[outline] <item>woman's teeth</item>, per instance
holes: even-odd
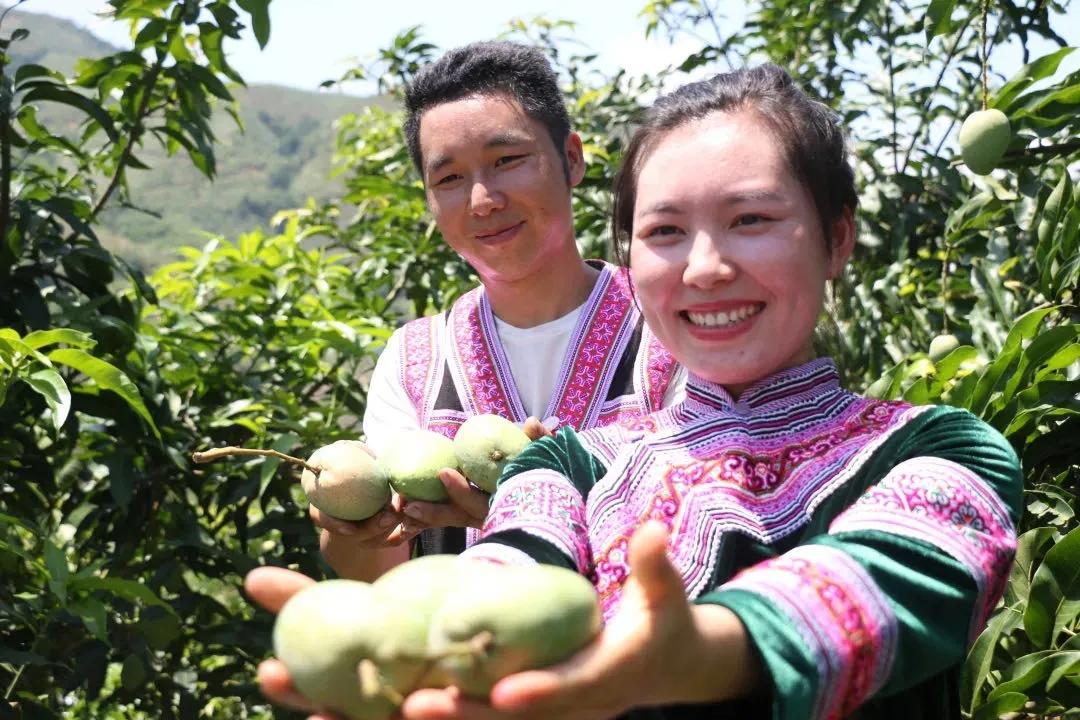
[[[724,327],[738,322],[757,314],[764,308],[764,303],[754,305],[748,305],[726,312],[721,311],[708,313],[687,311],[686,314],[691,323],[698,326],[715,327]]]

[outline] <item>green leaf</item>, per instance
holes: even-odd
[[[972,647],[963,668],[961,697],[968,700],[967,707],[970,709],[976,707],[980,692],[990,671],[996,649],[1001,638],[1019,626],[1022,620],[1022,614],[1011,608],[1005,608],[991,619]]]
[[[66,420],[70,410],[71,402],[70,391],[61,376],[54,369],[43,369],[21,379],[43,397],[51,410],[54,429],[58,432]]]
[[[252,29],[259,44],[260,48],[264,48],[269,40],[270,30],[270,20],[268,8],[269,0],[238,0],[239,6],[250,14],[252,22]]]
[[[990,107],[1006,111],[1014,99],[1025,89],[1035,82],[1055,73],[1062,60],[1073,52],[1075,48],[1065,47],[1040,58],[1022,67],[995,95],[990,103]]]
[[[78,348],[88,349],[95,345],[96,341],[87,333],[67,328],[60,328],[42,331],[35,331],[28,334],[22,339],[25,344],[33,348],[38,349],[46,345],[63,343]]]
[[[55,102],[67,105],[82,111],[91,117],[98,123],[113,142],[117,141],[119,137],[110,115],[104,108],[89,98],[78,93],[60,86],[52,84],[42,84],[34,87],[23,97],[23,102],[28,103],[40,100]]]
[[[172,607],[163,601],[148,587],[136,581],[121,578],[101,577],[90,576],[71,579],[70,586],[72,590],[85,591],[103,590],[117,596],[132,601],[141,601],[147,605],[161,607],[173,613]]]
[[[258,495],[261,498],[274,475],[281,462],[278,458],[269,457],[264,459],[260,469],[260,483]],[[287,453],[292,450],[294,446],[300,442],[300,437],[294,433],[284,433],[278,437],[271,446],[272,449],[282,453]]]
[[[926,40],[928,44],[935,37],[949,31],[952,12],[957,0],[931,0],[926,12],[925,22]]]
[[[77,370],[93,380],[100,388],[117,393],[134,410],[145,420],[155,435],[160,439],[161,435],[149,413],[134,383],[122,372],[114,366],[79,349],[57,349],[48,354],[49,359]]]
[[[103,642],[108,643],[107,626],[107,614],[105,606],[99,601],[91,597],[82,597],[68,604],[67,609],[80,617],[88,630],[94,637]]]
[[[1027,607],[1024,616],[1025,631],[1037,647],[1050,647],[1062,628],[1076,618],[1080,611],[1080,526],[1072,530],[1048,551],[1033,578]]]
[[[50,539],[46,537],[43,550],[45,563],[50,578],[49,582],[50,588],[53,592],[62,602],[66,601],[67,591],[67,585],[70,573],[64,551]]]
[[[1002,715],[1023,709],[1029,699],[1025,694],[1018,692],[1009,692],[1003,694],[992,701],[982,705],[973,713],[972,720],[996,720]]]

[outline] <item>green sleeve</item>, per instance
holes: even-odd
[[[865,486],[855,501],[837,511],[826,532],[807,537],[788,552],[749,568],[697,601],[726,605],[741,618],[772,682],[774,719],[844,717],[869,701],[910,689],[956,667],[1001,595],[1015,549],[1015,522],[1020,511],[1022,479],[1016,455],[1002,436],[967,412],[943,408],[932,410],[867,465],[878,470],[851,478]]]
[[[480,541],[466,551],[467,555],[511,563],[533,561],[564,566],[586,573],[592,564],[585,517],[586,497],[604,471],[602,464],[582,446],[579,436],[572,428],[564,428],[555,435],[535,441],[505,467],[492,498]]]

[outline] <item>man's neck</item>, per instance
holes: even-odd
[[[600,271],[578,257],[569,263],[552,262],[547,271],[513,282],[485,281],[484,285],[493,313],[499,319],[517,328],[530,328],[555,320],[569,313],[586,301],[592,290]]]

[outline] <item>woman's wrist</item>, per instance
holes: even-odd
[[[690,614],[693,626],[692,642],[681,655],[681,679],[679,683],[679,702],[718,702],[747,695],[758,689],[763,672],[760,659],[742,622],[734,612],[721,604],[704,603],[690,605]]]

